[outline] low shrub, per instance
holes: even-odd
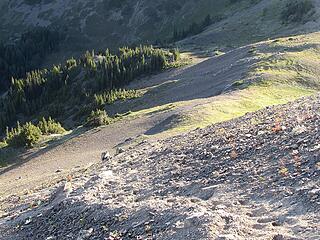
[[[61,134],[65,132],[66,131],[61,125],[59,122],[57,122],[50,117],[49,117],[47,121],[45,118],[42,118],[39,122],[37,126],[41,131],[43,135],[57,134]]]
[[[97,109],[99,110],[92,111],[90,115],[88,117],[86,123],[87,126],[97,127],[98,126],[106,125],[110,124],[112,119],[108,116],[105,110],[101,110]]]
[[[16,127],[11,129],[7,128],[5,137],[0,147],[3,146],[4,148],[7,144],[10,147],[32,147],[39,142],[42,135],[59,134],[65,132],[65,129],[61,125],[61,124],[55,121],[50,117],[47,120],[44,118],[40,120],[38,124],[36,125],[30,122],[28,122],[21,126],[18,121]]]
[[[36,144],[37,144],[40,139],[41,135],[41,130],[30,122],[29,122],[21,126],[18,122],[18,126],[10,131],[7,128],[7,133],[5,139],[4,139],[7,144],[12,147],[32,147]]]

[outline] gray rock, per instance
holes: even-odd
[[[108,151],[106,151],[102,153],[101,156],[101,160],[104,161],[108,161],[112,159],[112,157]]]

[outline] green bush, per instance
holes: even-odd
[[[297,22],[301,22],[307,14],[311,12],[314,8],[312,1],[308,0],[293,0],[295,1],[290,0],[286,5],[285,9],[283,10],[281,14],[281,18],[284,23]]]
[[[121,48],[113,55],[108,49],[103,53],[86,52],[81,58],[75,59],[70,59],[64,64],[59,64],[50,69],[37,70],[27,74],[25,78],[18,78],[13,76],[10,86],[10,90],[5,97],[0,98],[0,134],[4,132],[6,126],[12,126],[14,122],[21,118],[28,120],[32,119],[41,112],[45,112],[49,115],[55,118],[64,119],[70,117],[70,113],[77,111],[79,105],[94,105],[94,95],[97,94],[97,104],[111,103],[119,99],[127,99],[138,95],[132,90],[127,90],[119,91],[118,89],[125,87],[132,81],[145,75],[164,70],[173,59],[172,54],[167,50],[160,49],[149,46],[140,46],[135,48]],[[89,106],[89,111],[83,116],[87,116],[93,109],[100,108],[99,106]],[[2,52],[0,43],[0,59]],[[110,94],[104,93],[111,90]],[[1,85],[1,73],[0,75],[0,87]],[[11,55],[7,56],[11,59]],[[81,115],[80,111],[77,115]]]
[[[39,140],[41,136],[41,130],[30,122],[27,123],[21,127],[19,123],[17,127],[12,129],[10,132],[7,128],[7,132],[6,136],[5,141],[9,146],[16,147],[33,147]]]
[[[3,147],[6,144],[11,147],[32,147],[39,142],[42,135],[59,134],[65,132],[65,129],[61,125],[61,124],[55,121],[49,117],[47,121],[45,118],[41,119],[37,125],[35,125],[30,122],[28,122],[21,126],[19,122],[17,122],[17,127],[13,128],[10,131],[7,127],[5,138],[3,140]]]
[[[96,94],[94,96],[94,103],[96,107],[102,107],[106,104],[111,104],[119,100],[126,100],[141,97],[141,93],[136,90],[116,89],[112,89],[114,90],[109,90],[102,93]]]
[[[106,125],[110,124],[112,119],[108,116],[105,110],[95,110],[97,111],[92,111],[90,115],[88,117],[86,123],[87,126],[97,127],[98,126]]]
[[[41,131],[43,135],[57,134],[61,134],[65,132],[66,130],[62,127],[60,123],[57,122],[50,117],[49,117],[47,121],[45,118],[42,118],[39,122],[37,126]]]
[[[176,61],[180,60],[180,51],[176,48],[170,51],[173,53],[173,57],[174,59],[172,60]]]

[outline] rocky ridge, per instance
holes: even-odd
[[[0,239],[9,239],[168,239],[319,239],[320,199],[320,128],[320,95],[300,99],[285,105],[270,107],[243,117],[161,141],[145,141],[136,147],[118,154],[108,161],[95,166],[84,173],[69,176],[66,180],[51,188],[35,192],[23,197],[14,196],[1,200],[1,206],[8,206],[6,214],[0,218]]]

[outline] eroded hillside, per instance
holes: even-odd
[[[9,198],[1,200],[1,205],[8,209],[6,215],[1,221],[0,236],[4,239],[144,239],[263,239],[279,240],[306,239],[314,240],[319,238],[320,163],[319,158],[319,96],[314,96],[280,106],[266,109],[237,119],[163,141],[147,141],[132,149],[119,154],[106,162],[86,170],[51,188],[19,198]]]
[[[110,240],[131,239],[263,239],[282,240],[319,239],[319,170],[319,132],[320,44],[319,2],[311,0],[284,1],[276,0],[219,0],[139,1],[117,0],[81,1],[14,0],[0,2],[2,14],[1,38],[9,41],[7,46],[1,49],[6,59],[13,60],[10,54],[12,39],[18,39],[21,32],[36,26],[45,26],[61,32],[65,38],[54,44],[44,36],[40,49],[51,46],[50,51],[38,52],[34,47],[36,60],[48,66],[65,58],[71,58],[64,64],[37,71],[24,78],[7,81],[7,87],[1,96],[2,107],[16,120],[33,122],[8,131],[0,143],[0,238],[8,240],[23,239],[106,239]],[[132,49],[124,48],[114,55],[109,50],[87,52],[80,58],[69,57],[93,48],[97,50],[157,40],[169,48],[140,47]],[[18,147],[13,144],[16,136],[25,136],[32,143]],[[17,47],[15,53],[24,62],[20,49],[28,51],[34,41],[16,40],[26,43],[23,48]],[[51,119],[38,119],[48,114],[58,118],[62,126]],[[61,131],[51,133],[47,125],[48,121]],[[16,65],[7,64],[9,70],[16,69]],[[5,120],[8,114],[0,116]],[[107,161],[101,163],[102,156]]]

